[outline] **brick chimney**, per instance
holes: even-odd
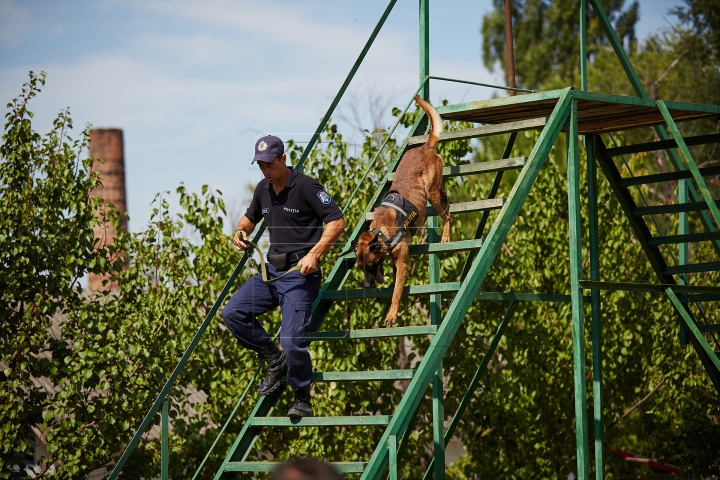
[[[126,229],[126,200],[123,135],[122,129],[112,128],[105,129],[91,129],[89,152],[91,156],[104,161],[94,161],[92,171],[97,172],[103,185],[90,192],[106,202],[113,204],[120,214],[123,221],[122,228]],[[114,226],[110,223],[105,223],[95,227],[95,237],[100,239],[100,246],[111,245],[117,236]],[[108,277],[90,274],[88,284],[89,290],[117,289],[118,285],[107,285],[103,287],[102,282]]]

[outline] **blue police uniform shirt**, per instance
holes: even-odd
[[[278,195],[266,179],[262,179],[257,185],[250,205],[245,215],[253,224],[257,224],[263,217],[270,233],[270,244],[269,254],[290,253],[310,249],[317,244],[322,235],[322,225],[344,217],[342,212],[329,195],[316,180],[290,167],[291,172],[285,187]]]

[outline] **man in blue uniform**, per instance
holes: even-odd
[[[237,251],[244,251],[247,247],[246,240],[260,220],[264,219],[270,234],[267,271],[269,277],[278,277],[294,266],[301,265],[301,271],[294,271],[272,284],[265,283],[259,274],[252,277],[235,293],[222,312],[225,324],[243,346],[257,352],[259,357],[268,364],[267,376],[258,389],[259,395],[267,395],[279,388],[281,378],[287,374],[288,383],[294,391],[295,400],[287,415],[291,417],[313,416],[310,394],[312,367],[306,336],[312,305],[318,294],[321,282],[319,259],[339,238],[345,226],[342,212],[318,182],[287,165],[283,142],[277,137],[269,135],[261,138],[256,143],[253,163],[257,162],[264,176],[255,189],[250,206],[239,222],[233,240]],[[261,315],[280,306],[282,317],[280,340],[280,350],[256,318]]]

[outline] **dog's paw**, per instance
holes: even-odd
[[[396,322],[397,318],[396,316],[392,316],[388,315],[385,319],[384,322],[385,326],[390,327],[396,326]]]
[[[448,235],[443,235],[441,239],[441,243],[446,243],[450,242],[450,236]]]

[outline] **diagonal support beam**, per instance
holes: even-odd
[[[589,0],[597,17],[613,48],[633,88],[638,96],[646,99],[649,98],[634,68],[601,4],[599,0]],[[676,152],[672,149],[666,150],[671,162],[677,171],[685,169]],[[701,220],[705,228],[709,232],[713,232],[717,230],[712,223],[710,217],[706,211],[701,211]],[[653,128],[662,142],[670,139],[664,127],[661,125]],[[690,200],[694,202],[700,201],[700,197],[693,186],[689,185]],[[716,253],[720,254],[720,241],[715,241],[712,243]]]
[[[685,305],[681,302],[671,288],[667,288],[665,292],[675,308],[681,319],[688,333],[689,338],[699,355],[701,360],[713,383],[718,392],[720,393],[720,360],[717,355],[712,349],[693,320]]]
[[[479,254],[475,259],[468,275],[450,306],[446,315],[417,370],[416,374],[405,393],[391,421],[373,454],[363,475],[361,480],[378,480],[388,464],[388,456],[387,441],[389,436],[402,434],[419,406],[432,377],[450,346],[452,340],[462,324],[463,319],[473,301],[519,212],[569,114],[569,105],[572,98],[572,88],[566,88],[555,107],[548,123],[535,146],[510,193],[507,201],[493,225]]]
[[[635,235],[647,256],[654,271],[662,283],[667,284],[676,284],[673,276],[666,273],[667,265],[659,250],[658,246],[650,245],[651,234],[646,224],[641,218],[635,217],[632,213],[637,207],[627,187],[623,187],[618,184],[622,178],[611,157],[607,156],[606,152],[606,148],[599,136],[596,143],[597,151],[597,159],[604,174],[610,186],[626,216]]]
[[[508,307],[483,357],[465,393],[462,398],[450,424],[445,432],[444,443],[446,447],[452,438],[461,418],[474,395],[481,378],[503,335],[509,322],[513,317],[518,304],[516,301],[512,301]],[[435,456],[431,460],[424,475],[423,480],[430,480],[436,460]]]
[[[712,197],[702,175],[699,171],[697,166],[686,144],[663,100],[658,100],[657,105],[664,118],[673,137],[677,143],[678,147],[688,169],[691,173],[703,198],[705,201],[717,226],[720,227],[720,211],[715,201]]]

